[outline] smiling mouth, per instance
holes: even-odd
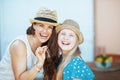
[[[62,41],[62,44],[65,45],[69,45],[71,44],[65,41]]]
[[[42,34],[40,34],[41,38],[45,39],[46,37],[47,39],[48,35]]]

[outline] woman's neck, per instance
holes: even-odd
[[[30,44],[31,50],[32,48],[33,53],[35,53],[36,49],[42,45],[40,41],[35,37],[36,36],[31,35],[26,36],[28,37],[28,40]]]

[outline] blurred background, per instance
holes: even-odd
[[[57,0],[59,1],[55,0],[0,0],[0,59],[3,57],[8,44],[16,37],[19,35],[25,34],[26,33],[26,29],[31,25],[29,21],[30,18],[34,18],[35,15],[39,8],[44,7],[54,10],[56,10],[58,15],[58,22],[61,23],[66,19],[72,19],[78,22],[80,26],[80,29],[83,34],[84,38],[84,43],[79,46],[81,50],[81,55],[86,62],[90,62],[94,61],[94,57],[97,55],[104,53],[108,54],[109,53],[116,54],[120,54],[120,35],[119,37],[120,31],[120,0]]]

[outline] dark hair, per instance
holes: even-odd
[[[46,58],[43,66],[44,70],[44,79],[42,80],[53,80],[53,76],[54,78],[56,73],[59,56],[58,58],[59,55],[58,54],[58,49],[57,38],[57,34],[55,30],[55,26],[54,25],[52,32],[52,34],[50,38],[47,42],[43,43],[42,46],[47,45],[48,47],[49,53],[48,53],[46,51]],[[35,23],[34,23],[27,29],[26,34],[30,35],[34,35],[35,33],[35,29],[33,28],[33,24],[37,24]],[[48,54],[50,55],[50,56],[49,58]]]
[[[35,29],[33,28],[33,24],[36,24],[34,23],[29,27],[28,28],[26,32],[26,34],[30,35],[34,35],[35,33]]]
[[[52,33],[52,34],[49,40],[47,40],[49,41],[45,43],[42,45],[46,45],[47,44],[49,51],[49,53],[46,53],[46,57],[43,68],[44,68],[44,79],[42,80],[56,80],[52,78],[56,77],[55,76],[57,68],[57,66],[59,58],[58,55],[59,57],[58,52],[58,48],[57,39],[57,35],[55,29],[55,28],[54,26]]]

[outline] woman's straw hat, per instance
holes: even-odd
[[[82,33],[80,32],[79,25],[74,21],[70,19],[65,20],[62,24],[58,25],[58,27],[56,27],[56,31],[58,34],[61,30],[65,29],[69,29],[75,32],[78,37],[79,41],[79,44],[83,43],[84,39]]]
[[[43,8],[39,9],[39,11],[37,13],[35,18],[34,19],[30,19],[30,21],[32,24],[35,23],[40,23],[47,24],[51,25],[56,26],[58,25],[57,20],[57,16],[56,11],[53,11],[49,9],[45,8]]]

